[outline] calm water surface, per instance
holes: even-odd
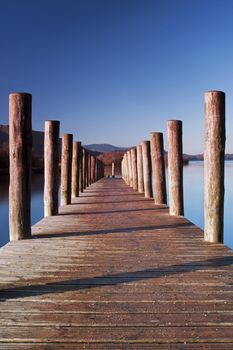
[[[184,188],[185,210],[185,216],[194,223],[203,229],[203,162],[190,162],[190,165],[184,167]],[[233,162],[225,162],[225,216],[224,243],[232,248],[233,248],[232,214],[233,192]],[[0,176],[0,220],[1,224],[0,243],[1,247],[9,241],[8,216],[8,179]],[[43,216],[43,175],[34,175],[32,183],[32,201],[31,205],[32,223],[33,224],[40,220]]]

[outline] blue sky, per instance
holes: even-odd
[[[166,145],[166,120],[171,119],[182,119],[184,131],[184,152],[189,153],[203,152],[204,114],[203,96],[206,90],[221,90],[226,92],[227,102],[227,151],[233,153],[233,44],[233,0],[227,0],[19,0],[0,0],[0,124],[8,124],[8,93],[15,91],[25,91],[33,94],[33,129],[43,130],[45,119],[57,119],[61,121],[61,132],[73,133],[75,138],[85,143],[109,143],[121,146],[135,145],[147,138],[150,131],[163,131]]]

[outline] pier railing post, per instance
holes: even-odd
[[[220,91],[210,91],[205,93],[205,141],[204,164],[204,240],[212,242],[223,242],[223,227],[224,205],[224,167],[225,145],[225,93]]]
[[[152,198],[153,194],[152,193],[152,183],[151,172],[152,174],[151,167],[151,162],[150,145],[150,141],[143,141],[142,144],[142,148],[143,168],[143,175],[144,187],[145,197],[148,198]]]
[[[86,152],[85,148],[82,148],[82,176],[83,190],[86,189]]]
[[[71,134],[63,134],[62,139],[62,149],[61,170],[61,205],[66,205],[71,203],[71,189],[72,167],[72,153],[73,139],[73,135]]]
[[[95,163],[96,159],[95,156],[91,156],[91,183],[92,185],[95,181]]]
[[[115,178],[115,164],[116,163],[112,162],[112,178]]]
[[[91,184],[91,155],[88,151],[88,186],[92,185]]]
[[[128,162],[129,176],[129,186],[132,187],[133,187],[132,171],[132,167],[131,154],[130,149],[127,153]]]
[[[124,157],[124,161],[125,175],[125,180],[126,184],[130,185],[129,184],[129,177],[128,164],[127,153],[125,153]]]
[[[161,205],[162,204],[167,204],[166,185],[165,171],[164,154],[163,138],[163,134],[158,132],[154,132],[150,134],[151,144],[151,157],[152,167],[153,181],[153,185],[155,197],[155,204]]]
[[[32,139],[31,113],[32,103],[32,95],[25,93],[12,93],[9,97],[9,143],[10,165],[10,176],[9,199],[9,218],[10,240],[16,240],[27,239],[31,237],[31,217],[30,213],[31,197],[31,161]]]
[[[80,153],[81,143],[79,142],[73,142],[72,164],[72,198],[78,197],[79,195],[79,184],[80,166]]]
[[[130,150],[131,154],[132,170],[132,177],[133,189],[136,190],[138,189],[138,182],[137,165],[137,159],[136,148],[134,148]]]
[[[49,120],[45,122],[44,147],[44,217],[56,215],[58,214],[58,203],[59,181],[59,132],[60,122],[58,121]]]
[[[139,145],[137,147],[137,165],[138,183],[138,191],[141,193],[145,192],[144,191],[143,172],[143,168],[142,153],[142,147],[143,146]]]
[[[170,215],[179,216],[184,216],[183,191],[183,163],[182,140],[182,121],[178,120],[169,120],[167,124],[168,130],[168,172],[169,194],[169,211]]]
[[[83,188],[84,190],[83,185],[83,151],[81,141],[80,144],[80,148],[79,163],[80,168],[79,175],[79,191],[82,192],[83,192]]]

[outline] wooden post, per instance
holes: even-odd
[[[86,189],[89,185],[88,181],[89,173],[89,161],[88,163],[89,156],[88,152],[86,149],[85,156],[85,167],[86,171],[85,172],[85,177]]]
[[[184,216],[183,191],[183,163],[182,140],[182,121],[178,120],[171,120],[167,122],[168,132],[168,171],[169,193],[169,211],[170,215],[179,216]]]
[[[95,181],[95,160],[96,160],[95,156],[91,156],[91,183],[92,185]]]
[[[86,189],[86,149],[84,148],[82,148],[82,173],[83,185],[83,189]]]
[[[98,158],[96,158],[95,167],[95,182],[99,181],[98,180],[98,162],[99,162]]]
[[[55,121],[49,120],[45,122],[44,147],[44,217],[56,215],[58,214],[58,203],[59,181],[59,135],[60,121]]]
[[[164,154],[163,138],[163,134],[158,132],[154,132],[150,134],[151,138],[151,157],[152,165],[153,181],[153,185],[155,196],[155,204],[159,205],[163,204],[167,204],[166,185],[165,171]]]
[[[206,241],[223,243],[223,235],[224,203],[224,167],[225,145],[225,93],[220,91],[210,91],[205,93],[205,142],[204,165],[204,238]]]
[[[143,168],[143,175],[144,185],[145,197],[148,198],[152,198],[153,196],[152,192],[151,165],[150,145],[150,141],[143,141],[142,144],[142,150]]]
[[[31,197],[31,160],[32,138],[31,116],[32,96],[26,93],[12,93],[9,97],[9,143],[10,165],[10,177],[9,200],[9,217],[10,239],[11,241],[31,238],[31,217],[30,213]]]
[[[79,186],[80,168],[80,158],[81,142],[73,142],[73,146],[72,163],[72,198],[78,197],[79,195]]]
[[[88,186],[92,185],[91,184],[91,155],[88,151],[88,181],[87,179],[88,183]]]
[[[143,146],[139,145],[137,147],[137,165],[138,183],[138,191],[141,193],[145,192],[144,191],[143,172],[143,168],[142,153],[142,147]]]
[[[129,174],[129,170],[128,155],[126,151],[125,155],[125,159],[126,169],[126,175],[127,173],[126,178],[126,182],[129,186],[130,185]]]
[[[63,134],[62,139],[62,149],[61,170],[61,205],[66,205],[71,203],[71,188],[72,166],[72,153],[73,135],[71,134]]]
[[[112,178],[115,178],[115,164],[116,163],[112,162]]]
[[[81,144],[81,141],[80,143],[80,156],[79,161],[80,159],[79,167],[80,165],[79,181],[79,186],[80,192],[83,192],[83,188],[84,190],[83,185],[83,152]]]
[[[129,150],[127,153],[128,162],[129,174],[129,186],[132,187],[133,187],[132,171],[132,166],[131,157],[131,153]]]
[[[132,171],[132,175],[133,189],[136,190],[138,189],[138,182],[137,165],[137,159],[136,148],[132,148],[130,152],[131,152]]]

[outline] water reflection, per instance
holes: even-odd
[[[203,162],[192,162],[187,166],[184,167],[184,191],[185,213],[186,217],[200,227],[203,228],[203,214],[204,200],[203,181],[204,175]],[[225,199],[224,242],[227,245],[233,248],[232,219],[233,186],[232,182],[233,176],[233,161],[229,161],[225,163]],[[0,177],[0,219],[1,225],[0,246],[1,246],[7,243],[9,239],[8,218],[8,191],[9,181],[7,177]],[[32,225],[43,217],[43,175],[39,174],[34,174],[32,178],[32,201],[31,205]]]
[[[9,214],[8,205],[8,199],[9,177],[5,176],[1,176],[0,179],[0,219],[1,225],[0,246],[5,245],[9,240],[9,229],[8,218]],[[33,174],[32,179],[32,187],[31,210],[31,220],[33,224],[40,220],[43,216],[43,190],[44,182],[42,174]]]

